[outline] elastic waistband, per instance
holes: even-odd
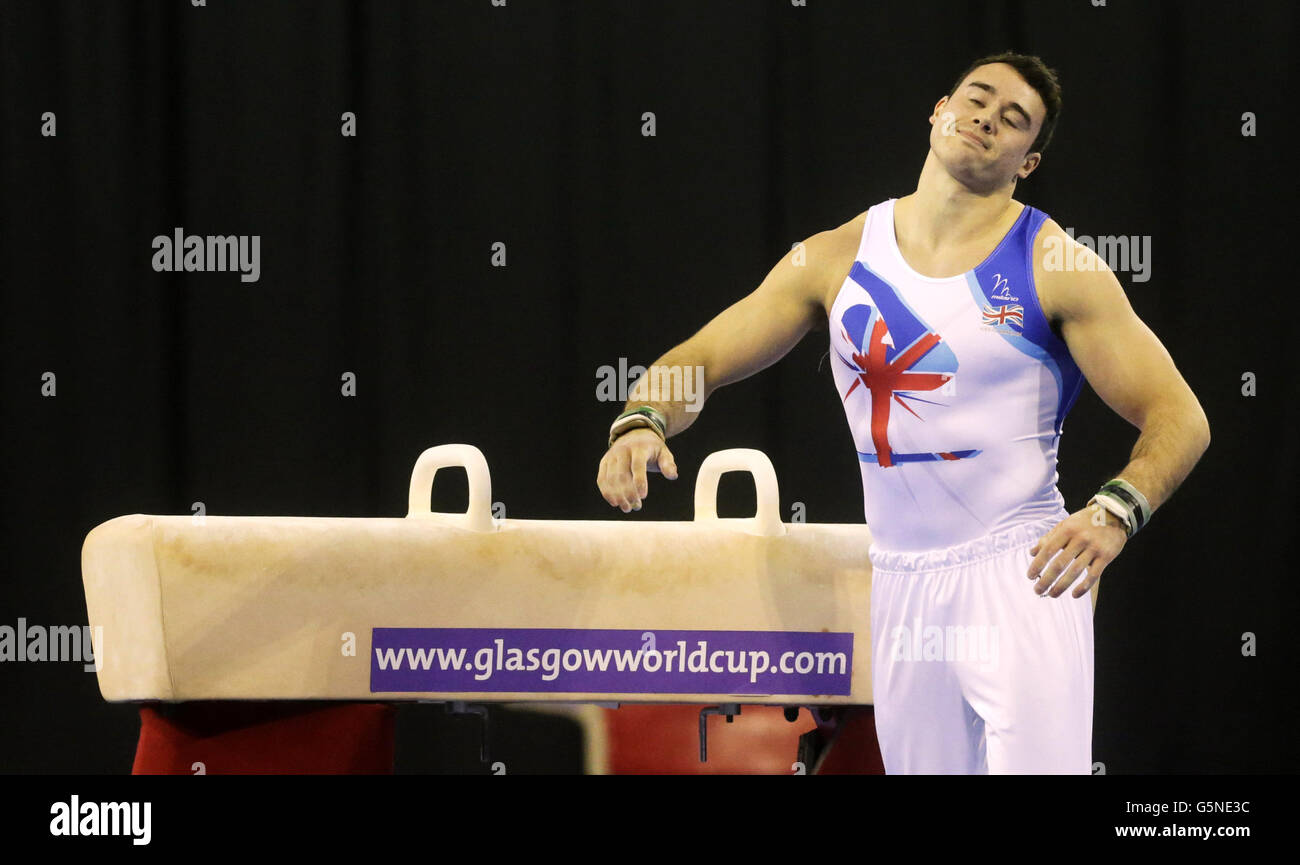
[[[1061,515],[1024,523],[947,548],[921,551],[896,551],[880,550],[873,546],[868,551],[874,572],[911,573],[926,572],[967,565],[1033,544],[1069,514],[1063,512]]]

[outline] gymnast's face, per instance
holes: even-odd
[[[1037,167],[1041,155],[1029,152],[1045,118],[1045,107],[1037,92],[1008,64],[996,63],[978,67],[969,74],[951,96],[940,99],[931,116],[930,147],[939,160],[954,178],[975,190],[987,192],[1026,177]]]

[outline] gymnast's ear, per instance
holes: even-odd
[[[1021,166],[1017,171],[1014,179],[1025,179],[1034,171],[1041,162],[1041,153],[1035,151],[1027,154]]]
[[[935,105],[929,120],[932,126],[939,118],[940,113],[948,100],[948,96],[946,95],[941,97]]]

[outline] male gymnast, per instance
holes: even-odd
[[[866,520],[873,536],[871,609],[873,693],[877,734],[887,773],[1091,773],[1094,608],[1098,579],[1131,537],[1172,494],[1209,446],[1207,417],[1163,345],[1134,312],[1110,267],[1043,213],[1012,198],[1018,182],[1038,169],[1063,103],[1056,75],[1038,58],[1008,52],[976,60],[932,109],[928,152],[914,193],[878,203],[842,226],[813,235],[773,267],[762,283],[656,362],[655,367],[704,367],[704,395],[775,364],[812,328],[827,326],[833,372],[859,458]],[[688,428],[697,416],[678,399],[640,388],[613,425],[596,481],[605,500],[625,513],[640,508],[648,493],[647,470],[675,480],[678,470],[665,439]],[[1057,455],[1063,422],[1085,379],[1108,406],[1141,431],[1128,464],[1081,509],[1070,514],[1058,489]],[[932,647],[929,636],[956,629],[968,639]]]

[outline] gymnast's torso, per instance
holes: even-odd
[[[855,256],[842,283],[829,297],[830,362],[857,452],[862,477],[865,519],[880,550],[913,551],[947,548],[1022,523],[1067,514],[1057,483],[1057,449],[1065,418],[1081,388],[1083,376],[1040,305],[1033,264],[1034,241],[1047,215],[1027,205],[984,261],[957,277],[929,278],[911,269],[899,248],[894,229],[894,199],[875,205],[866,213]]]

